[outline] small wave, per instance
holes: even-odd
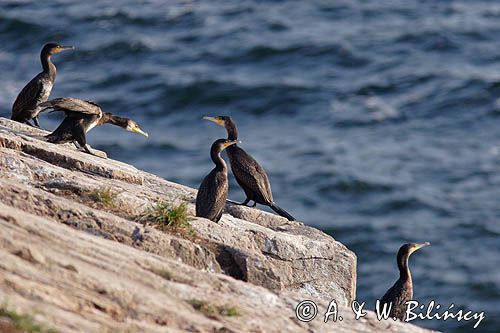
[[[374,125],[382,122],[393,121],[401,121],[405,119],[404,114],[400,112],[397,108],[386,101],[382,98],[377,96],[369,96],[356,98],[347,101],[339,100],[333,100],[330,107],[333,113],[333,117],[336,126],[343,127],[353,127]]]
[[[185,43],[193,43],[197,42],[201,40],[201,38],[203,37],[196,33],[192,33],[188,32],[188,33],[178,36],[175,40],[178,42]]]
[[[92,48],[85,48],[85,46],[77,49],[77,53],[78,57],[101,57],[104,59],[108,59],[111,57],[128,56],[132,55],[134,56],[145,53],[151,51],[147,45],[140,41],[134,41],[118,40],[102,45],[97,45]]]
[[[490,6],[492,7],[487,7],[483,12],[482,16],[485,18],[499,18],[500,16],[500,7],[496,6]]]
[[[42,30],[42,26],[29,22],[15,18],[11,18],[0,16],[0,33],[10,35],[8,34],[23,36],[31,32],[36,32]]]
[[[319,12],[323,15],[324,15],[330,19],[342,19],[348,16],[352,9],[349,6],[341,4],[326,3],[324,4],[320,4],[318,8]]]
[[[244,55],[237,55],[233,57],[242,57],[247,58],[250,60],[258,60],[284,55],[291,55],[297,53],[303,52],[307,47],[299,45],[282,48],[278,48],[269,46],[260,45],[251,48],[245,51]]]
[[[448,51],[455,50],[460,48],[460,44],[457,39],[452,33],[432,31],[425,31],[417,33],[413,32],[405,33],[397,37],[394,41],[396,43],[406,43],[418,45],[427,51]]]
[[[405,90],[417,87],[423,84],[432,82],[438,78],[438,76],[432,73],[423,73],[419,74],[409,73],[411,74],[401,76],[387,81],[371,81],[365,82],[354,92],[358,95],[366,96],[379,95],[389,94],[394,93],[400,93]]]
[[[378,215],[383,216],[389,214],[409,211],[414,212],[420,210],[430,210],[436,213],[440,216],[445,217],[452,216],[452,212],[451,212],[446,208],[441,206],[436,202],[432,202],[432,203],[424,201],[415,196],[411,196],[407,197],[397,197],[389,199],[384,202],[378,206],[373,208],[361,210],[360,213],[364,214],[373,215]]]
[[[120,85],[125,84],[132,81],[136,79],[134,75],[126,73],[120,73],[115,75],[111,75],[107,77],[103,80],[92,86],[91,88],[95,89],[108,88],[116,85]]]
[[[231,107],[237,109],[258,114],[271,112],[278,107],[283,113],[293,112],[296,108],[297,103],[302,103],[305,99],[309,98],[309,94],[313,93],[314,89],[308,87],[284,84],[266,85],[254,85],[247,86],[230,82],[224,82],[212,80],[198,80],[185,85],[169,85],[165,84],[162,88],[163,92],[160,98],[167,105],[169,109],[178,110],[188,107],[204,105],[206,107],[231,105]]]
[[[491,97],[488,93],[488,89],[496,90],[494,83],[490,84],[482,79],[473,78],[465,80],[459,81],[457,85],[453,87],[449,87],[444,98],[437,101],[433,107],[434,110],[439,110],[443,112],[457,112],[458,109],[468,113],[472,107],[477,108],[483,106],[490,106],[492,101]]]
[[[162,10],[154,12],[142,11],[130,6],[129,11],[122,9],[110,9],[106,11],[95,11],[79,18],[81,22],[95,23],[102,22],[119,26],[132,26],[145,27],[149,28],[169,25],[190,24],[202,24],[202,19],[194,14],[193,9],[189,6],[183,7],[170,7],[166,12]]]
[[[348,194],[353,194],[378,193],[387,193],[393,191],[395,188],[391,185],[372,182],[365,180],[350,178],[345,179],[338,179],[331,183],[319,186],[317,190],[318,194],[323,195],[329,194],[333,192]]]
[[[267,27],[270,31],[279,32],[284,31],[289,29],[288,25],[282,22],[270,22],[272,23],[268,23]]]
[[[252,7],[239,4],[239,5],[232,7],[222,11],[222,16],[230,18],[239,16],[251,14],[255,12],[255,9]]]
[[[493,281],[482,281],[480,282],[471,283],[471,284],[467,286],[475,293],[483,299],[498,300],[500,297],[500,288],[497,282]]]
[[[355,51],[345,46],[336,44],[329,45],[297,44],[284,47],[276,47],[268,45],[257,45],[237,53],[227,56],[221,57],[215,54],[209,55],[215,59],[220,59],[221,63],[249,63],[287,59],[291,61],[296,58],[301,60],[328,57],[330,61],[342,67],[353,68],[366,66],[370,63],[369,59],[356,54]]]
[[[369,83],[363,86],[356,91],[357,96],[358,95],[363,95],[382,94],[386,94],[394,92],[397,88],[395,84],[386,82],[388,83]]]
[[[8,2],[4,4],[2,4],[3,9],[8,10],[6,9],[11,9],[18,8],[27,7],[31,5],[29,2],[19,2],[15,1],[17,2]]]
[[[86,15],[80,19],[84,22],[89,22],[93,23],[104,20],[106,21],[113,20],[117,21],[117,23],[125,25],[144,25],[144,26],[149,24],[153,21],[151,17],[143,17],[131,14],[123,10],[111,10],[113,11],[101,12],[96,12],[92,15]]]

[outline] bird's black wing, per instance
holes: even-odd
[[[42,77],[42,73],[40,73],[31,80],[21,91],[18,95],[13,105],[12,110],[13,115],[17,115],[25,111],[31,110],[35,109],[37,105],[41,102],[41,98],[43,94],[43,89],[44,89]]]
[[[75,113],[87,115],[98,115],[102,113],[101,108],[96,104],[92,102],[75,98],[58,98],[39,104],[44,110],[48,109],[52,109],[55,111],[64,111],[68,115]]]
[[[412,297],[412,292],[405,284],[398,280],[384,295],[380,301],[382,305],[385,304],[392,303],[392,307],[390,315],[391,317],[395,317],[403,321],[405,315],[406,309],[406,302],[410,301]]]
[[[213,221],[217,222],[222,214],[227,196],[228,185],[227,182],[227,178],[220,174],[214,169],[205,177],[198,190],[198,193],[196,199],[196,216],[204,217]]]
[[[251,156],[242,149],[238,147],[235,147],[230,150],[228,148],[228,155],[230,162],[232,171],[237,181],[244,190],[247,189],[261,196],[266,203],[273,203],[273,198],[270,183],[267,174],[261,165]]]

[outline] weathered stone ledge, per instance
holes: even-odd
[[[201,218],[193,218],[190,222],[196,237],[165,233],[141,222],[138,217],[159,201],[189,201],[188,209],[193,214],[195,190],[160,178],[123,163],[82,153],[69,144],[55,145],[43,142],[45,132],[0,117],[0,256],[5,259],[0,262],[0,300],[24,312],[37,313],[37,318],[63,332],[102,332],[109,331],[172,332],[179,331],[202,332],[330,332],[332,327],[323,323],[320,317],[307,324],[294,319],[294,306],[302,299],[314,299],[325,309],[327,300],[336,299],[346,314],[351,311],[344,308],[355,298],[356,280],[356,256],[344,246],[319,230],[255,209],[227,204],[226,213],[218,224]],[[335,324],[337,332],[422,332],[426,331],[408,324],[392,322],[377,322],[371,313],[369,319],[357,321],[347,315],[343,322]],[[117,193],[115,201],[120,209],[98,206],[85,195],[100,188],[110,188]],[[238,307],[238,316],[204,313],[192,305],[192,299],[216,306]]]

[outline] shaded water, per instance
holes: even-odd
[[[70,96],[91,99],[101,104],[104,110],[135,118],[150,135],[149,141],[111,126],[96,128],[89,137],[92,146],[107,151],[111,157],[195,188],[212,166],[208,154],[211,141],[226,135],[223,129],[200,119],[204,115],[230,114],[237,121],[243,147],[260,161],[269,173],[277,202],[298,218],[333,235],[358,254],[358,299],[373,303],[397,278],[395,255],[402,242],[430,241],[433,245],[418,252],[411,257],[416,299],[426,303],[432,299],[446,307],[453,302],[457,307],[486,312],[487,319],[479,328],[480,333],[500,331],[500,167],[500,4],[493,1],[268,1],[142,1],[121,1],[84,2],[82,1],[0,1],[0,109],[4,117],[21,87],[39,71],[38,51],[47,40],[76,45],[77,51],[54,56],[59,75],[51,97]],[[450,332],[473,332],[471,323],[428,321],[417,324]],[[43,127],[54,129],[60,119],[53,115],[41,119]],[[236,201],[244,198],[238,186],[231,186],[230,197]]]

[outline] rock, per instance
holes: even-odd
[[[188,211],[193,213],[195,190],[160,178],[123,163],[79,152],[73,145],[54,145],[43,141],[44,131],[0,118],[0,257],[0,299],[26,312],[36,311],[41,320],[62,332],[140,331],[145,332],[185,331],[198,332],[331,332],[331,326],[323,323],[320,317],[306,324],[295,319],[294,308],[301,299],[314,299],[323,310],[331,299],[335,299],[346,315],[344,322],[333,324],[338,332],[425,332],[409,324],[374,321],[371,313],[365,320],[355,321],[350,310],[344,307],[355,299],[356,281],[356,257],[352,251],[319,230],[256,209],[227,204],[226,212],[218,224],[205,219],[191,217],[189,231],[162,232],[143,218],[159,201],[188,202]],[[112,193],[112,199],[102,202],[92,199],[92,193],[104,189]]]
[[[13,253],[23,259],[36,264],[40,264],[44,265],[45,261],[44,257],[40,253],[33,249],[29,247],[24,247],[22,248],[13,252]]]
[[[0,147],[17,150],[50,163],[56,165],[72,170],[77,170],[101,176],[106,178],[119,179],[138,184],[142,184],[143,179],[136,174],[137,169],[123,163],[96,158],[91,155],[78,152],[77,148],[71,149],[69,144],[59,145],[49,144],[43,140],[43,136],[49,132],[1,118],[0,121]],[[100,152],[101,155],[105,156],[105,152]]]

